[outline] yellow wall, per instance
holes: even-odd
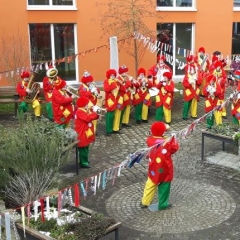
[[[28,23],[76,23],[78,36],[78,52],[82,52],[97,47],[108,44],[109,36],[105,36],[101,39],[102,33],[101,27],[97,21],[92,21],[98,14],[99,9],[95,5],[95,1],[78,1],[78,10],[74,11],[26,11],[26,1],[22,0],[1,0],[0,17],[1,15],[0,32],[6,32],[13,35],[19,29],[24,34],[28,34]],[[156,13],[156,18],[149,18],[146,23],[155,31],[157,22],[168,23],[187,23],[191,22],[196,24],[195,41],[195,51],[200,47],[205,47],[207,53],[211,53],[216,50],[220,50],[225,55],[231,55],[232,35],[232,22],[240,22],[240,12],[233,12],[233,7],[232,0],[223,1],[215,0],[197,0],[197,11],[185,12],[170,11],[166,12],[160,11]],[[97,80],[103,80],[105,77],[105,73],[109,66],[109,48],[101,48],[96,52],[92,51],[84,56],[79,56],[79,67],[80,79],[84,70],[88,70]],[[119,60],[120,65],[123,64],[128,65],[130,74],[134,76],[134,60],[122,49],[120,43]],[[147,69],[155,63],[155,55],[146,50],[140,66]],[[126,47],[128,43],[126,41],[124,45]],[[30,42],[25,43],[29,45]]]

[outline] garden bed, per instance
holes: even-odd
[[[118,239],[118,229],[121,225],[121,222],[117,222],[113,219],[105,216],[101,214],[95,212],[87,208],[81,206],[77,208],[71,207],[66,210],[72,212],[68,214],[62,212],[58,219],[54,219],[52,218],[48,221],[42,222],[40,218],[36,221],[31,217],[29,227],[27,226],[25,227],[26,239],[33,240],[42,240],[59,239],[66,240],[64,239],[73,240],[94,240],[99,239],[104,236],[114,231],[115,231],[115,239]],[[16,222],[16,226],[19,234],[22,239],[24,239],[23,224],[20,222]],[[51,233],[49,237],[45,234],[46,232]],[[76,213],[75,217],[72,213]],[[64,222],[67,218],[69,220]]]

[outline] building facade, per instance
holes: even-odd
[[[93,20],[99,13],[99,9],[96,5],[96,1],[74,0],[25,0],[20,1],[10,0],[2,0],[0,11],[1,15],[0,28],[1,33],[0,47],[5,63],[11,62],[5,66],[1,64],[0,70],[1,78],[0,85],[4,84],[4,76],[16,73],[26,66],[33,66],[42,71],[38,81],[45,75],[45,69],[50,65],[56,65],[59,71],[59,75],[70,83],[76,83],[80,80],[84,70],[90,71],[96,81],[104,81],[105,73],[110,66],[109,36],[102,37],[102,29],[100,23]],[[148,25],[155,34],[150,41],[157,46],[151,50],[151,46],[145,41],[149,36],[141,35],[141,29],[138,33],[139,39],[145,48],[144,54],[139,66],[147,69],[155,63],[157,53],[166,54],[169,64],[173,69],[174,79],[181,79],[183,74],[182,68],[187,54],[191,53],[195,54],[199,47],[204,47],[210,58],[212,53],[217,50],[221,52],[223,58],[228,58],[230,62],[235,55],[240,54],[240,0],[234,0],[222,1],[216,0],[158,0],[153,2],[155,17],[145,19]],[[125,45],[131,47],[131,38],[119,43],[119,63],[128,66],[130,75],[135,76],[134,61],[121,46]],[[25,52],[20,54],[20,58],[24,59],[21,65],[12,63],[11,56],[4,52],[6,41],[5,36],[14,41],[7,41],[13,50],[21,42],[20,49]],[[103,6],[102,12],[107,11]]]

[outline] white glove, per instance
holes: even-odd
[[[132,75],[130,78],[129,76],[129,80],[132,81],[133,79]]]
[[[166,86],[166,82],[163,82],[162,85],[165,86]]]
[[[230,99],[234,98],[233,97],[233,93],[230,94]]]
[[[90,90],[92,94],[93,93],[97,91],[97,88],[96,87],[92,87]]]
[[[27,88],[26,91],[28,93],[32,93],[32,90]]]
[[[100,110],[100,107],[96,105],[92,107],[93,112],[97,112],[96,113]]]
[[[240,99],[240,93],[238,93],[237,98],[238,99]]]
[[[212,87],[208,85],[206,91],[209,92],[210,92]]]

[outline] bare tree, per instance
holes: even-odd
[[[153,30],[148,27],[145,21],[148,18],[156,17],[156,0],[108,0],[103,3],[97,2],[96,5],[99,9],[106,9],[105,13],[99,10],[98,18],[93,20],[98,20],[102,28],[103,34],[108,36],[115,35],[120,39],[126,39],[133,36],[134,32],[140,32],[145,35],[155,38],[156,34]],[[127,47],[122,46],[130,56],[133,57],[135,65],[135,72],[136,74],[143,56],[146,49],[138,40],[132,38]]]
[[[0,39],[0,50],[1,54],[0,63],[0,73],[4,73],[3,74],[9,82],[10,85],[15,86],[19,80],[19,75],[23,69],[24,67],[29,66],[30,57],[28,41],[28,36],[19,29],[15,30],[11,35],[7,33],[3,30],[0,32],[2,33]]]

